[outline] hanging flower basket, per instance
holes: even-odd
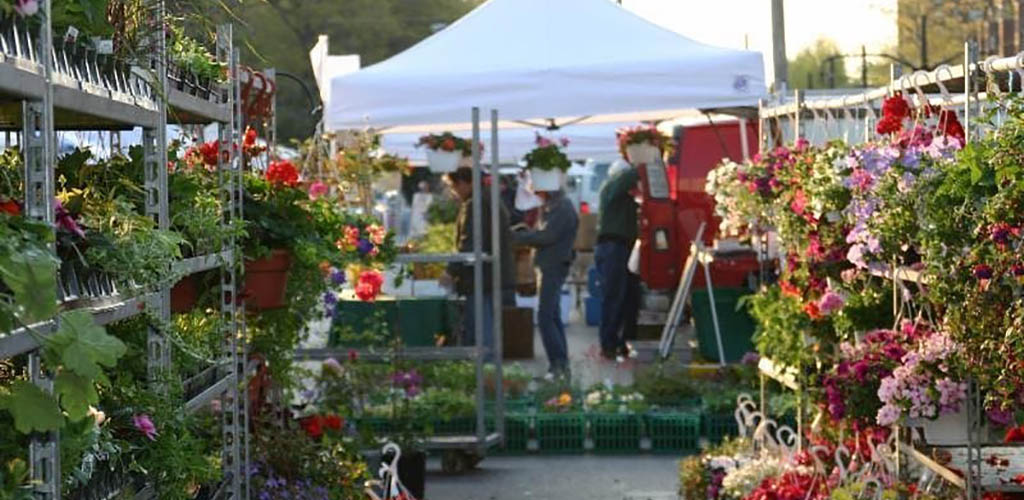
[[[198,287],[195,274],[184,277],[173,286],[170,293],[171,313],[186,313],[192,310],[196,306],[198,299]]]
[[[286,290],[288,282],[288,275],[291,265],[291,253],[285,249],[275,249],[269,256],[259,259],[246,261],[245,276],[243,291],[247,306],[252,309],[261,310],[275,309],[284,307],[286,303]]]
[[[564,176],[564,171],[557,169],[552,169],[548,170],[536,168],[531,168],[530,173],[532,185],[534,191],[557,191],[561,189]]]
[[[629,161],[633,166],[641,165],[652,164],[658,161],[661,157],[661,153],[658,147],[648,142],[626,145],[626,154]]]
[[[459,167],[462,156],[461,151],[450,151],[434,150],[428,149],[426,153],[429,169],[435,173],[444,173],[453,172]]]

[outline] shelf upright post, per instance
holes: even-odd
[[[239,345],[242,340],[239,326],[241,301],[239,276],[241,272],[234,235],[220,240],[222,250],[233,249],[234,258],[221,268],[221,310],[225,360],[229,365],[231,381],[222,405],[222,467],[232,498],[236,500],[246,498],[243,486],[247,473],[241,452],[241,445],[245,438],[239,428],[244,428],[244,398],[238,389],[244,381],[244,359],[240,370],[239,361]],[[217,30],[216,53],[217,61],[229,67],[229,88],[226,102],[231,112],[228,122],[219,124],[218,178],[222,208],[221,228],[227,231],[240,216],[240,178],[241,164],[232,146],[238,144],[237,121],[239,110],[237,78],[238,74],[237,62],[232,44],[233,33],[231,24],[220,25]]]
[[[41,19],[38,35],[37,61],[42,71],[44,89],[42,101],[23,101],[23,127],[21,144],[24,163],[25,193],[25,209],[27,217],[51,223],[55,220],[53,203],[55,191],[54,175],[54,127],[52,79],[52,59],[44,55],[50,54],[52,39],[51,0],[44,0],[41,4]],[[59,431],[32,434],[29,450],[29,462],[31,479],[35,483],[34,492],[35,499],[56,500],[61,498],[60,484],[61,480],[59,444]],[[28,369],[31,382],[48,394],[53,392],[53,377],[42,365],[42,356],[38,350],[28,354]],[[54,301],[58,291],[54,290]]]
[[[484,408],[484,358],[488,352],[484,332],[484,314],[482,246],[483,239],[482,230],[482,200],[483,196],[481,168],[480,133],[480,108],[472,107],[472,180],[473,192],[471,201],[473,242],[473,262],[474,282],[472,304],[466,307],[473,307],[475,355],[475,363],[477,384],[476,397],[477,404],[476,421],[476,434],[479,443],[484,443],[486,435]],[[491,253],[495,253],[493,246]]]
[[[804,95],[802,90],[794,90],[794,105],[795,107],[793,121],[793,131],[794,135],[793,140],[794,145],[798,143],[801,137],[801,115],[803,108],[803,99]]]
[[[506,284],[501,282],[502,274],[501,247],[511,243],[501,241],[500,215],[501,215],[499,183],[500,167],[498,146],[498,110],[491,109],[491,187],[491,243],[492,285],[492,308],[494,312],[492,316],[494,345],[493,356],[495,367],[495,419],[496,431],[504,442],[504,405],[503,370],[503,328],[504,309],[503,294]]]
[[[973,93],[973,89],[975,65],[978,58],[978,49],[977,42],[973,41],[969,41],[964,43],[964,95],[965,99],[964,110],[964,119],[963,126],[965,133],[965,141],[970,142],[973,130],[972,129],[973,120],[971,118],[973,103],[972,97]]]
[[[239,405],[240,419],[237,430],[242,436],[238,443],[241,466],[240,490],[236,498],[243,500],[249,500],[251,495],[249,474],[250,460],[250,402],[248,389],[249,377],[248,365],[249,351],[245,334],[246,328],[246,314],[244,299],[237,304],[236,318],[237,340],[239,347],[235,353],[236,373],[240,374],[238,389],[241,400]],[[236,143],[241,144],[243,121],[240,80],[232,77],[231,86],[235,105],[232,110],[235,125],[233,127]],[[242,161],[238,159],[234,170],[235,200],[235,216],[238,221],[244,220],[244,186]],[[273,114],[276,110],[276,98],[272,98],[272,114],[269,135],[275,139],[272,144],[276,146],[276,119]],[[240,67],[240,49],[232,46],[232,68],[235,73]],[[244,276],[244,258],[239,258],[238,263],[239,276]],[[242,255],[235,240],[233,247],[233,254]]]
[[[145,210],[147,215],[156,221],[159,229],[169,230],[168,182],[166,145],[167,141],[166,130],[167,113],[166,108],[166,99],[156,99],[157,112],[159,116],[157,126],[152,128],[146,127],[142,131],[144,174],[144,186],[146,194]],[[155,383],[171,366],[171,350],[167,339],[157,327],[151,324],[148,328],[147,348],[148,352],[147,366],[150,382]],[[166,41],[164,29],[153,29],[148,52],[148,70],[153,73],[152,78],[160,94],[166,97],[168,88],[166,70]],[[168,286],[162,286],[157,292],[151,295],[149,309],[157,314],[158,318],[164,323],[170,320],[170,290]],[[152,0],[152,26],[159,28],[164,25],[165,5],[164,0]]]
[[[276,68],[267,68],[263,70],[264,76],[274,91],[270,98],[270,103],[267,117],[265,121],[264,133],[267,144],[268,160],[268,168],[270,161],[277,160],[277,154],[276,147],[277,143],[276,126],[276,93],[277,87],[276,72]]]

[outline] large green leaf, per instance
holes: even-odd
[[[101,374],[101,366],[113,367],[119,358],[125,354],[126,346],[117,338],[107,334],[104,328],[95,324],[91,314],[85,311],[77,310],[61,314],[59,330],[48,341],[48,347],[67,369],[91,380],[98,378]]]
[[[23,380],[12,383],[10,391],[7,395],[0,397],[0,408],[4,408],[13,416],[15,427],[21,433],[29,433],[35,431],[43,432],[57,430],[63,426],[64,420],[59,407],[55,399],[33,384]]]
[[[85,417],[88,413],[90,405],[98,404],[99,398],[93,380],[68,371],[61,371],[56,377],[54,383],[54,390],[60,397],[60,405],[67,413],[69,419],[77,421]]]
[[[37,249],[28,248],[21,252],[0,256],[0,277],[13,293],[21,321],[28,323],[38,321],[51,317],[56,313],[56,279],[57,263],[55,257]]]

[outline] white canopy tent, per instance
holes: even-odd
[[[438,132],[442,130],[467,130],[471,107],[498,110],[502,121],[568,124],[576,122],[631,122],[672,118],[691,110],[752,106],[765,94],[762,54],[703,45],[644,20],[608,0],[489,0],[450,26],[397,55],[359,71],[330,78],[330,100],[325,107],[326,130],[373,128],[393,132]]]
[[[615,132],[622,127],[635,126],[636,122],[614,123],[585,123],[563,126],[556,130],[549,130],[522,124],[506,122],[499,132],[499,161],[503,164],[514,164],[535,147],[535,136],[539,134],[552,139],[567,138],[570,142],[565,152],[573,160],[593,160],[597,162],[611,162],[621,157]],[[411,132],[391,133],[384,132],[381,136],[381,145],[387,152],[407,158],[415,165],[422,165],[426,163],[426,150],[414,146],[421,134]],[[675,125],[707,124],[709,119],[718,124],[736,122],[734,117],[717,114],[706,115],[691,110],[682,116],[662,123],[659,127],[666,133],[671,133],[671,127]],[[485,127],[481,135],[486,147],[490,146],[489,131]],[[467,137],[471,135],[471,129],[461,130],[450,130],[458,136]],[[491,157],[488,153],[481,156],[483,163],[489,164]]]

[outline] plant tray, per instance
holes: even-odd
[[[508,414],[505,420],[505,451],[514,453],[517,452],[525,452],[527,449],[527,444],[530,438],[532,423],[532,417],[525,414]]]
[[[698,450],[698,441],[701,428],[701,418],[699,413],[693,412],[691,413],[652,413],[645,415],[644,420],[648,434],[651,440],[652,451],[672,453]]]
[[[705,412],[702,416],[703,437],[708,439],[710,443],[715,444],[721,443],[726,436],[736,436],[738,433],[738,426],[735,417],[732,413],[718,412]]]
[[[600,453],[632,453],[640,450],[640,442],[643,432],[643,420],[641,416],[635,414],[596,413],[587,415],[590,436],[594,444],[594,451]]]
[[[584,451],[585,429],[585,420],[583,415],[578,413],[566,413],[562,414],[539,414],[535,416],[536,432],[539,448],[542,453],[575,453]]]

